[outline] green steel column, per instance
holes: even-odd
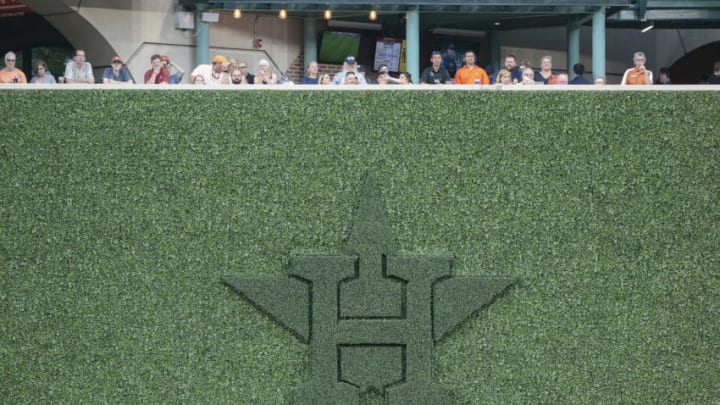
[[[306,66],[312,61],[317,61],[317,57],[318,53],[317,48],[317,23],[315,18],[311,17],[305,17],[304,20],[304,65]]]
[[[412,75],[413,82],[418,83],[420,78],[420,57],[419,53],[420,47],[420,20],[418,8],[417,7],[407,12],[406,33],[407,44],[406,65],[407,71]]]
[[[196,40],[195,38],[196,46],[196,65],[207,64],[210,62],[209,51],[209,23],[203,22],[202,19],[202,14],[207,8],[207,3],[197,3],[196,8]]]
[[[574,65],[580,62],[580,25],[576,23],[572,23],[567,26],[567,69],[570,76],[572,75],[572,69]]]
[[[593,15],[592,30],[592,61],[593,77],[606,76],[606,20],[605,22],[606,12],[605,8],[601,8]]]

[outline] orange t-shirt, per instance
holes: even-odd
[[[622,84],[631,85],[642,85],[646,84],[646,78],[647,70],[640,70],[636,68],[631,68],[626,71],[625,76],[625,82]]]
[[[4,68],[0,70],[0,83],[13,83],[13,79],[17,78],[18,79],[17,83],[28,83],[25,75],[22,71],[18,69],[14,69],[13,71],[9,71]]]
[[[489,78],[487,74],[484,69],[476,65],[472,69],[465,66],[459,69],[456,73],[454,80],[454,84],[475,84],[475,80],[479,80],[481,84],[486,85],[490,83]]]

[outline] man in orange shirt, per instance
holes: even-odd
[[[633,57],[634,67],[626,70],[621,81],[621,85],[649,85],[653,83],[653,78],[652,71],[645,68],[646,57],[643,52],[636,52]]]
[[[454,84],[480,84],[485,85],[489,84],[489,77],[484,69],[476,65],[476,56],[473,50],[469,50],[465,52],[464,62],[465,60],[465,66],[457,70],[454,80]]]
[[[14,52],[11,51],[6,53],[4,59],[5,63],[5,67],[0,70],[0,83],[27,83],[26,77],[23,71],[20,70],[15,67],[16,61],[16,56]]]

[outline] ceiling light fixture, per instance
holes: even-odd
[[[377,19],[377,13],[374,9],[369,12],[369,17],[368,17],[370,21],[376,21]]]
[[[236,19],[238,19],[242,17],[242,13],[240,9],[238,8],[236,8],[233,13],[233,17]]]
[[[649,22],[643,29],[642,27],[641,33],[645,33],[653,29],[654,28],[654,24],[653,22]]]
[[[324,11],[324,16],[325,20],[331,20],[332,18],[332,14],[331,10],[328,9]]]
[[[279,19],[283,20],[287,19],[288,15],[287,14],[287,10],[285,9],[280,9],[278,15]]]

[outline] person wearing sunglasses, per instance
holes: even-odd
[[[5,64],[4,68],[0,70],[0,83],[27,83],[27,79],[23,71],[20,70],[15,67],[16,61],[16,54],[11,51],[5,54],[4,60]]]

